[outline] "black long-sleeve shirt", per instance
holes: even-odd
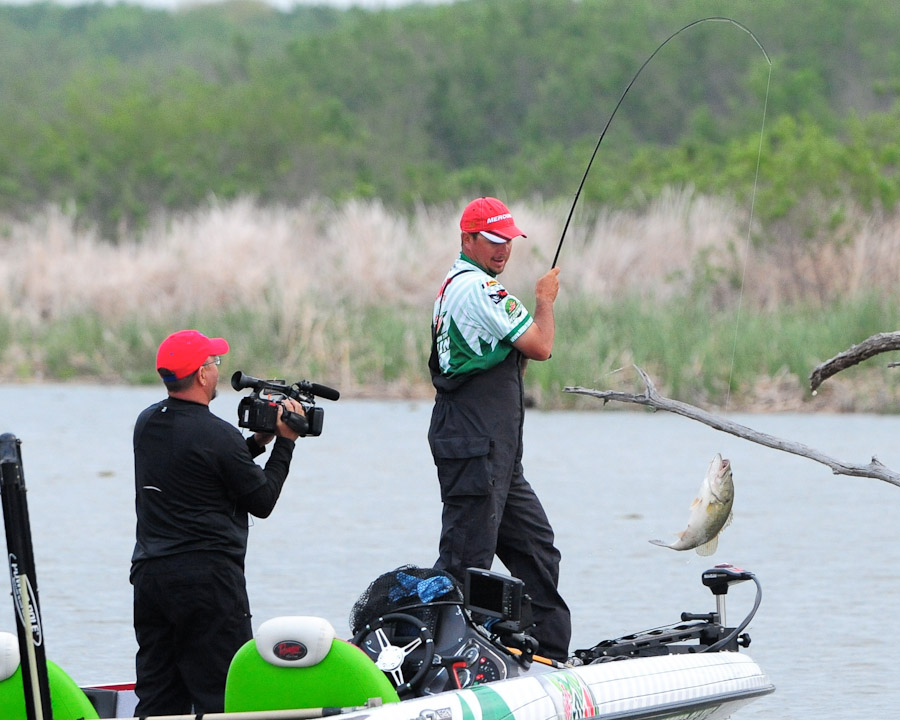
[[[170,397],[145,409],[137,419],[134,434],[135,475],[137,529],[132,563],[192,551],[211,551],[223,553],[243,567],[248,538],[248,513],[258,517],[267,517],[274,508],[288,473],[294,442],[278,437],[264,469],[252,459],[263,451],[252,438],[245,439],[236,427],[213,414],[206,405]]]

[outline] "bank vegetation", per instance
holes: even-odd
[[[228,338],[233,348],[222,367],[225,379],[237,368],[255,376],[310,380],[337,387],[349,396],[427,397],[431,392],[426,368],[431,308],[436,289],[459,249],[457,205],[421,206],[411,214],[392,212],[379,202],[311,200],[297,207],[260,206],[248,198],[157,219],[137,241],[107,242],[95,232],[80,231],[74,218],[54,208],[24,224],[9,221],[0,270],[0,366],[3,382],[78,380],[120,383],[155,382],[155,347],[173,329],[192,327]],[[643,211],[615,210],[576,215],[560,254],[561,290],[557,306],[557,340],[552,360],[528,366],[528,393],[541,408],[591,406],[562,392],[562,387],[628,388],[639,382],[631,364],[645,368],[663,394],[699,405],[734,410],[821,410],[891,412],[898,410],[898,376],[882,356],[827,382],[813,398],[805,381],[814,365],[874,333],[899,327],[896,278],[900,276],[900,216],[873,217],[861,210],[847,214],[848,242],[800,249],[789,245],[754,245],[746,207],[684,189],[664,192]],[[550,267],[567,209],[563,204],[513,201],[511,210],[529,238],[517,240],[503,283],[532,308],[534,280]]]
[[[878,359],[829,381],[814,398],[806,390],[806,376],[816,364],[872,334],[897,329],[900,169],[899,13],[883,0],[632,0],[553,0],[465,1],[374,10],[299,6],[287,12],[246,0],[165,11],[118,4],[0,6],[0,378],[8,382],[55,381],[154,382],[153,354],[162,336],[188,325],[228,337],[234,348],[223,369],[333,384],[349,394],[429,395],[425,365],[432,298],[458,247],[456,224],[461,207],[475,195],[494,194],[508,202],[530,238],[518,242],[504,281],[529,306],[534,280],[549,267],[585,166],[624,89],[660,43],[685,26],[642,71],[605,134],[562,249],[557,343],[552,360],[529,367],[528,393],[541,408],[577,405],[560,388],[633,383],[632,362],[643,367],[670,398],[727,408],[898,411],[896,371]]]

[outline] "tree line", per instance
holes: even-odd
[[[769,229],[789,225],[798,241],[840,228],[842,200],[875,211],[891,211],[900,196],[899,14],[884,0],[670,0],[513,0],[408,6],[374,11],[307,6],[281,11],[247,0],[173,11],[101,3],[68,7],[47,3],[0,7],[0,212],[22,216],[53,202],[113,239],[139,230],[155,211],[190,210],[213,196],[224,200],[249,194],[264,203],[292,204],[306,197],[377,198],[396,208],[451,201],[481,192],[511,197],[572,198],[602,130],[630,80],[659,44],[678,29],[703,17],[728,16],[751,30],[771,60],[771,68],[753,38],[732,23],[706,22],[692,26],[665,45],[642,70],[611,124],[583,191],[585,204],[637,205],[653,198],[667,185],[691,185],[703,192],[746,196],[756,187],[759,218]]]

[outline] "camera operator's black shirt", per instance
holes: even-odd
[[[221,552],[243,568],[248,536],[248,512],[264,518],[272,511],[288,473],[294,442],[278,437],[264,469],[254,462],[253,455],[262,451],[251,438],[245,439],[236,427],[213,414],[206,405],[168,397],[143,411],[137,419],[134,436],[137,531],[132,563],[192,551]]]

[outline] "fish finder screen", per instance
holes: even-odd
[[[521,603],[524,583],[519,579],[480,569],[470,568],[467,571],[464,590],[466,607],[472,611],[503,620],[519,621],[521,614]]]

